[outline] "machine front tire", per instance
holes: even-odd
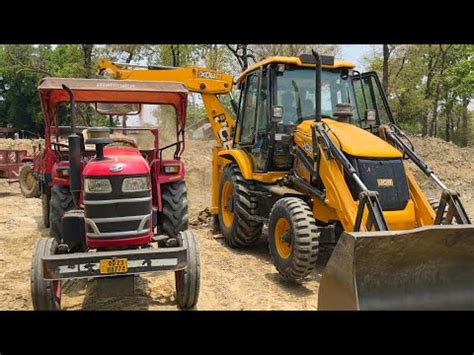
[[[20,189],[23,195],[28,198],[40,197],[40,192],[38,187],[38,183],[33,175],[33,164],[28,162],[22,165],[19,172],[19,177]]]
[[[439,200],[435,198],[428,198],[428,200],[436,215],[438,210],[438,209],[440,205],[440,200]],[[443,213],[443,220],[445,220],[447,216],[447,206],[448,208],[447,204],[445,210]],[[455,222],[455,220],[453,217],[453,221]]]
[[[225,166],[222,173],[219,185],[218,214],[220,229],[228,245],[232,247],[243,247],[250,246],[258,240],[261,234],[263,223],[257,222],[248,218],[248,216],[256,215],[257,203],[256,197],[250,196],[249,190],[252,183],[244,179],[237,165],[233,163]]]
[[[162,212],[158,216],[158,228],[160,232],[169,236],[169,237],[176,238],[180,232],[186,230],[188,227],[188,205],[186,185],[184,180],[161,185]]]
[[[31,269],[31,293],[33,306],[34,310],[61,310],[61,280],[45,280],[44,278],[41,258],[44,256],[54,255],[57,248],[57,241],[53,238],[40,238],[35,245]]]
[[[301,199],[292,197],[287,197],[277,201],[270,212],[268,232],[269,244],[269,249],[272,260],[278,271],[285,278],[295,280],[302,279],[309,275],[316,265],[319,249],[319,232],[311,210],[307,204]]]
[[[73,198],[68,186],[58,185],[54,185],[51,190],[50,207],[49,217],[50,231],[50,235],[54,238],[60,243],[62,236],[62,219],[65,213],[70,210],[75,209]]]
[[[199,252],[196,237],[191,231],[187,230],[179,233],[177,239],[180,247],[186,247],[187,251],[187,265],[186,269],[177,271],[175,273],[175,279],[177,300],[179,308],[184,309],[191,309],[197,304],[199,296],[200,286],[200,263]]]

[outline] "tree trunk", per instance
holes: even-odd
[[[85,78],[91,78],[92,74],[92,70],[91,66],[92,62],[92,53],[94,45],[88,44],[85,44],[81,45],[83,51],[84,57],[84,74]]]
[[[461,142],[461,146],[466,147],[469,143],[469,122],[468,124],[469,119],[469,115],[468,108],[470,101],[470,99],[465,99],[463,100],[462,119],[462,125]]]
[[[382,83],[383,89],[388,96],[388,69],[390,52],[387,44],[383,44],[383,74]]]
[[[450,142],[452,138],[451,133],[451,123],[452,117],[451,119],[452,111],[450,107],[446,107],[445,115],[446,115],[445,134],[445,138],[447,142]]]
[[[432,112],[432,118],[430,126],[430,133],[429,131],[430,136],[436,137],[437,135],[437,126],[438,106],[438,102],[439,98],[436,96],[433,103]]]
[[[174,67],[178,67],[179,65],[179,45],[171,45],[172,57],[173,61],[173,65]]]

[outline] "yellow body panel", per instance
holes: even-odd
[[[273,63],[280,63],[289,64],[302,67],[315,67],[315,64],[309,64],[303,63],[299,57],[279,56],[272,56],[258,62],[254,64],[249,67],[238,77],[237,82],[239,82],[249,73],[257,69],[262,66]],[[323,64],[321,68],[328,68],[332,69],[343,68],[352,69],[356,66],[352,62],[344,60],[335,60],[333,65],[327,65]]]
[[[412,173],[409,169],[405,163],[405,169],[408,181],[411,199],[414,201],[415,206],[416,220],[419,227],[430,225],[433,225],[435,218],[435,213],[426,197],[417,183]]]
[[[321,120],[330,128],[329,135],[335,144],[341,148],[344,152],[352,156],[372,158],[402,158],[401,152],[385,141],[371,133],[352,124],[340,122],[330,119]],[[311,127],[315,122],[312,120],[305,120],[296,129],[295,136],[297,144],[302,144],[305,140],[309,145],[312,139],[311,132]]]

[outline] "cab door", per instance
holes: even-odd
[[[240,148],[244,149],[252,159],[255,171],[262,172],[267,171],[268,149],[268,129],[269,109],[268,80],[265,69],[261,69],[250,74],[246,77],[241,94],[239,109],[239,119],[236,137],[236,142]]]

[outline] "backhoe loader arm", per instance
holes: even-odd
[[[232,89],[233,79],[231,75],[207,68],[197,67],[187,67],[183,68],[150,66],[143,66],[113,63],[107,60],[103,59],[98,63],[97,74],[114,79],[125,80],[164,81],[180,82],[184,84],[190,92],[200,93],[213,131],[218,145],[228,149],[232,148],[232,140],[235,121],[219,99],[218,95],[230,94]]]

